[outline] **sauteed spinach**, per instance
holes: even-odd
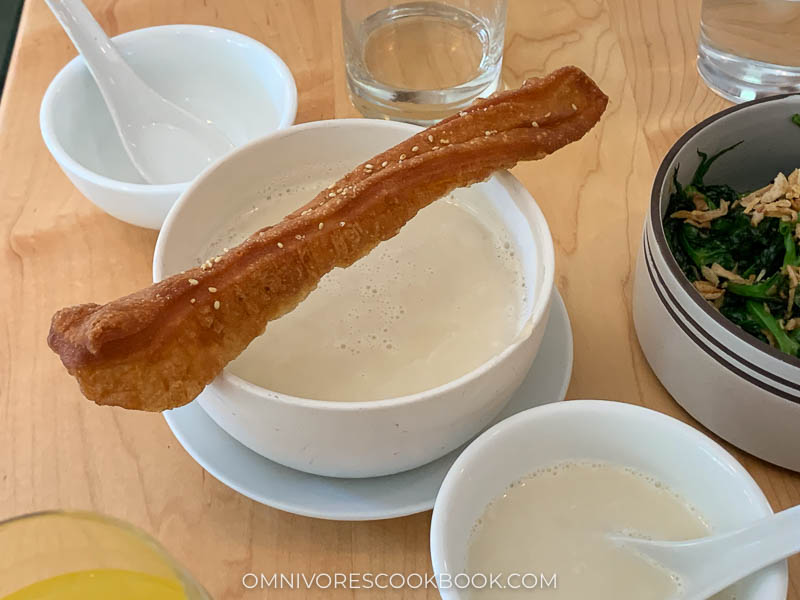
[[[678,181],[678,169],[673,174],[674,188],[663,224],[669,246],[680,267],[701,295],[718,309],[721,314],[752,335],[790,355],[800,357],[800,260],[798,212],[800,208],[800,168],[787,176],[780,174],[766,187],[745,195],[725,184],[707,184],[704,179],[715,161],[737,146],[731,146],[712,156],[698,151],[701,161],[690,183],[683,187]]]

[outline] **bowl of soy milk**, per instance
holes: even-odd
[[[487,181],[458,191],[425,208],[394,236],[348,269],[334,269],[294,311],[275,321],[202,393],[197,402],[222,429],[245,446],[278,463],[314,474],[339,477],[373,477],[416,468],[454,450],[486,427],[505,405],[533,363],[547,323],[554,278],[554,249],[542,212],[522,185],[505,171]],[[245,145],[202,175],[175,204],[160,233],[154,259],[155,281],[216,256],[262,227],[277,223],[357,165],[419,131],[418,126],[363,118],[302,124]]]
[[[463,599],[538,597],[555,600],[664,600],[681,591],[680,577],[609,540],[606,535],[619,533],[661,540],[686,540],[734,530],[773,513],[767,499],[745,469],[721,446],[697,430],[662,413],[621,402],[578,400],[532,408],[500,422],[477,438],[453,464],[436,499],[431,528],[431,554],[442,597],[446,600]],[[715,596],[714,600],[785,600],[788,586],[787,564],[784,560],[754,574]]]

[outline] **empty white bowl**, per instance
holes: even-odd
[[[362,402],[341,402],[297,398],[258,387],[226,371],[212,383],[200,401],[203,408],[222,429],[250,449],[278,463],[314,474],[343,477],[368,477],[395,473],[423,465],[453,450],[479,432],[499,413],[531,367],[547,323],[554,276],[554,250],[543,214],[522,185],[508,173],[499,173],[487,182],[456,192],[460,204],[488,206],[510,234],[522,267],[529,292],[521,312],[520,337],[499,354],[466,375],[431,390],[399,398]],[[239,149],[204,173],[177,202],[161,229],[154,256],[155,281],[200,262],[207,247],[234,218],[253,209],[269,183],[280,180],[284,186],[295,185],[293,172],[302,181],[312,181],[315,174],[333,181],[350,168],[409,137],[420,129],[412,125],[376,120],[353,119],[308,123],[279,132]]]
[[[673,397],[695,418],[717,434],[739,447],[763,459],[800,472],[800,359],[785,354],[752,336],[727,319],[701,296],[681,270],[667,243],[662,223],[673,187],[672,178],[676,167],[681,186],[689,182],[699,162],[698,149],[710,155],[741,141],[740,146],[716,160],[706,179],[709,183],[725,183],[741,191],[757,189],[772,181],[779,171],[789,173],[800,165],[800,129],[791,122],[791,115],[800,112],[800,94],[766,98],[727,109],[698,124],[678,140],[665,157],[655,178],[634,280],[633,315],[639,342],[652,369]]]
[[[504,492],[513,483],[542,467],[564,461],[596,460],[634,468],[651,475],[682,496],[704,516],[715,533],[732,530],[773,513],[769,503],[760,489],[744,468],[718,444],[692,427],[661,413],[633,405],[618,402],[583,400],[541,406],[515,415],[492,427],[467,447],[448,472],[435,503],[431,528],[431,553],[435,575],[465,573],[471,532],[489,503]],[[736,592],[736,600],[785,600],[788,586],[787,562],[783,561],[762,570],[739,583]],[[466,590],[440,589],[441,596],[446,600],[466,597]]]
[[[295,83],[287,66],[272,50],[247,36],[220,28],[192,25],[176,25],[139,29],[112,38],[115,44],[137,74],[164,97],[199,117],[214,122],[236,146],[292,124],[296,116],[297,94]],[[77,188],[98,207],[116,218],[135,225],[158,229],[175,200],[188,186],[188,182],[166,185],[147,185],[133,166],[124,150],[102,97],[82,58],[78,55],[55,76],[45,93],[40,110],[40,125],[44,141],[56,161]]]

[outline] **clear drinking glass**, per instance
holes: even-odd
[[[209,596],[197,582],[169,556],[159,544],[143,532],[121,521],[90,513],[53,511],[16,517],[0,523],[0,600],[107,600],[211,600]]]
[[[507,0],[437,0],[410,2],[387,0],[341,0],[344,51],[349,89],[353,103],[365,116],[387,118],[423,124],[430,124],[457,111],[471,103],[475,98],[493,93],[500,85]]]
[[[703,0],[698,58],[698,70],[705,81],[714,91],[735,103],[781,93],[800,91],[800,0]]]

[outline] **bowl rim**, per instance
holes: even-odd
[[[310,399],[286,394],[258,386],[224,369],[211,385],[219,379],[252,397],[293,407],[336,412],[357,412],[371,410],[391,409],[435,397],[445,392],[467,385],[502,362],[529,339],[529,335],[516,337],[508,346],[473,369],[457,378],[430,389],[412,394],[383,399],[354,402]],[[359,127],[394,129],[411,134],[423,130],[421,126],[395,121],[361,118],[348,118],[313,121],[274,131],[239,147],[209,167],[189,185],[173,205],[164,221],[156,242],[153,259],[153,280],[157,281],[163,278],[163,266],[164,244],[182,208],[189,202],[195,191],[224,163],[235,159],[241,154],[252,151],[258,146],[272,144],[283,138],[308,130]],[[542,251],[537,261],[543,273],[542,284],[531,306],[530,316],[525,323],[532,323],[531,333],[541,325],[548,310],[555,285],[555,250],[549,226],[541,209],[522,183],[507,171],[497,171],[491,178],[497,178],[513,197],[521,197],[529,205],[534,223],[543,237],[540,241]],[[536,235],[532,226],[531,231]]]
[[[677,435],[685,435],[691,439],[693,448],[703,449],[723,468],[735,474],[741,485],[758,503],[758,507],[765,515],[774,514],[772,507],[762,490],[752,476],[737,459],[716,441],[693,426],[665,413],[632,403],[609,400],[577,399],[534,407],[511,416],[496,424],[474,439],[455,461],[444,478],[434,504],[430,530],[430,551],[433,570],[436,577],[447,568],[447,556],[450,551],[445,541],[445,524],[449,516],[449,506],[460,500],[456,492],[457,485],[469,475],[472,464],[482,455],[486,446],[499,436],[505,435],[508,430],[527,426],[533,421],[555,414],[578,411],[587,416],[602,412],[638,419],[644,424],[660,421]],[[779,588],[784,590],[781,598],[785,598],[789,578],[787,564],[784,560],[777,584]]]
[[[54,123],[55,100],[57,92],[64,81],[73,76],[78,70],[87,68],[79,53],[60,69],[48,85],[41,102],[39,114],[39,121],[41,133],[46,146],[57,162],[62,168],[98,186],[132,193],[152,195],[169,194],[178,194],[185,190],[192,181],[187,181],[169,184],[154,184],[127,182],[114,179],[91,170],[74,159],[64,148],[55,132]],[[249,51],[262,54],[266,61],[270,63],[284,83],[283,90],[286,102],[286,108],[281,115],[275,130],[280,130],[291,126],[296,117],[298,102],[297,86],[291,71],[279,55],[266,45],[255,39],[238,32],[218,27],[192,24],[174,24],[141,28],[122,33],[111,38],[113,42],[133,40],[150,35],[177,34],[188,32],[214,39],[224,36],[248,47]],[[217,161],[226,157],[222,156]]]
[[[667,242],[663,224],[663,216],[660,211],[661,191],[669,174],[669,167],[677,155],[696,135],[715,122],[740,111],[745,111],[754,106],[795,97],[800,99],[800,92],[793,92],[757,99],[730,107],[712,115],[692,127],[673,144],[661,162],[652,186],[649,216],[652,229],[657,247],[667,266],[669,272],[681,288],[712,321],[743,342],[771,358],[775,359],[790,366],[800,369],[800,358],[789,355],[749,334],[722,315],[709,304],[690,283],[680,268]],[[698,329],[705,330],[699,323],[695,323]],[[797,398],[786,398],[791,401],[800,402]]]

